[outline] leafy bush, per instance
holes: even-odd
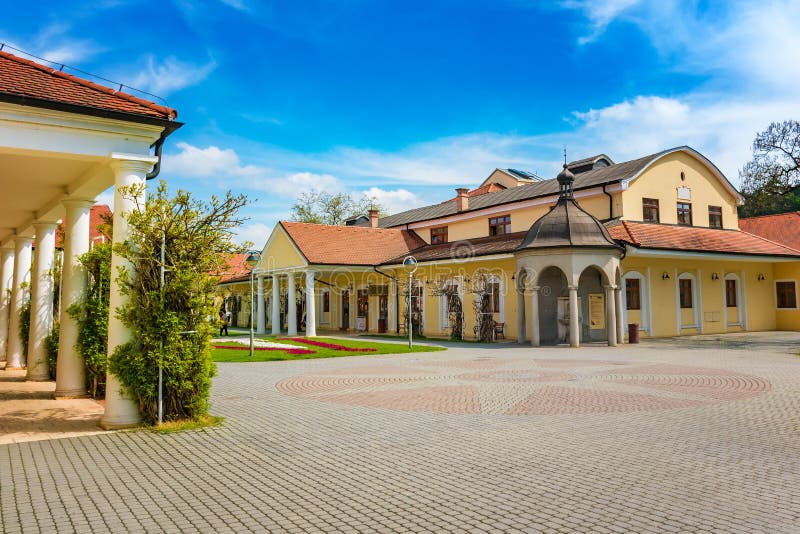
[[[55,321],[50,333],[45,337],[45,346],[47,351],[48,369],[49,375],[52,380],[56,378],[59,341],[60,326],[58,321]]]
[[[30,295],[24,295],[24,302],[19,312],[20,321],[19,326],[19,330],[22,346],[23,355],[28,355],[28,349],[31,315],[31,304]]]
[[[78,324],[78,339],[75,347],[84,360],[86,375],[87,392],[94,398],[101,398],[105,396],[105,387],[107,367],[107,346],[110,287],[110,265],[112,248],[110,243],[102,243],[96,245],[88,252],[80,256],[79,260],[87,274],[87,287],[82,301],[74,304],[67,310],[69,314]]]
[[[157,419],[158,369],[162,365],[164,381],[164,417],[166,421],[183,419],[200,420],[206,416],[212,376],[216,370],[211,358],[210,344],[217,318],[214,302],[214,291],[218,280],[213,274],[222,271],[225,256],[239,250],[231,241],[232,230],[243,221],[236,214],[246,201],[245,197],[228,194],[221,200],[213,196],[209,204],[193,199],[188,192],[178,191],[173,199],[168,197],[166,185],[162,180],[155,194],[148,195],[144,208],[127,215],[131,236],[127,242],[117,245],[115,251],[130,262],[130,268],[122,268],[118,274],[121,290],[128,298],[127,304],[117,311],[119,317],[133,332],[132,340],[116,348],[110,362],[110,369],[138,404],[144,419],[151,423]],[[137,200],[142,190],[130,188],[121,193]],[[160,283],[162,266],[166,269],[164,289]],[[163,247],[165,261],[161,261]]]

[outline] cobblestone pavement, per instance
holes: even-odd
[[[800,344],[800,335],[793,334],[778,348],[739,341],[735,350],[698,342],[690,349],[659,341],[636,346],[532,349],[508,344],[490,349],[462,345],[446,352],[265,363],[220,364],[212,395],[212,412],[227,417],[224,427],[169,435],[135,431],[0,446],[0,531],[252,531],[407,532],[411,531],[566,532],[800,532],[800,358],[787,352]]]

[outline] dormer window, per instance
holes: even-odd
[[[659,211],[659,199],[644,198],[642,199],[643,205],[643,222],[658,223],[660,222]]]
[[[431,228],[431,244],[442,244],[448,242],[448,227],[444,225],[444,227]]]
[[[691,203],[685,202],[677,202],[677,221],[679,225],[692,226],[692,207]]]
[[[511,218],[509,214],[504,216],[489,218],[489,235],[492,236],[501,235],[511,233],[511,223],[510,225]]]
[[[709,227],[714,228],[723,229],[722,218],[722,208],[719,206],[708,206],[709,214]]]

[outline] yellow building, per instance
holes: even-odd
[[[348,227],[282,222],[273,229],[254,272],[258,281],[257,320],[259,331],[317,334],[317,329],[404,333],[408,319],[409,278],[402,261],[411,254],[419,263],[410,288],[413,329],[428,336],[490,339],[496,336],[537,344],[604,342],[613,345],[627,337],[630,324],[643,335],[653,337],[793,328],[798,330],[797,290],[800,250],[739,229],[737,207],[742,197],[712,162],[686,145],[619,164],[604,154],[567,164],[556,180],[513,169],[496,169],[476,190],[456,189],[456,196],[448,201],[381,218],[374,212]]]

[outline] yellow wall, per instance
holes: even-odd
[[[660,223],[677,224],[677,188],[683,186],[689,187],[691,191],[693,226],[708,226],[708,205],[722,207],[723,228],[738,229],[738,220],[736,208],[737,199],[732,195],[727,190],[708,168],[693,157],[683,152],[677,152],[663,157],[650,167],[638,178],[630,184],[628,189],[622,193],[623,219],[643,221],[642,198],[654,198],[659,200]],[[681,172],[684,172],[685,180],[681,182]]]
[[[636,271],[646,276],[649,267],[652,299],[653,336],[658,337],[678,336],[677,319],[678,302],[677,297],[677,276],[685,272],[695,275],[695,307],[699,304],[697,316],[705,334],[740,331],[744,328],[730,324],[742,321],[733,308],[733,313],[726,315],[724,288],[724,276],[732,272],[739,277],[739,292],[742,309],[746,311],[747,329],[751,331],[775,330],[777,322],[774,302],[773,263],[693,260],[681,259],[649,259],[629,257],[622,262],[623,272]],[[694,323],[694,315],[691,309],[681,309],[682,324],[686,325]],[[700,328],[692,329],[682,328],[681,335],[700,333]],[[636,322],[630,312],[627,322]],[[763,274],[767,280],[759,281],[758,274]],[[663,273],[668,273],[669,279],[662,279]],[[712,280],[713,273],[717,273],[718,280]]]
[[[791,263],[779,263],[775,264],[774,273],[774,279],[770,284],[773,294],[773,299],[777,298],[774,280],[793,280],[796,281],[796,287],[800,290],[800,262],[793,262]],[[777,320],[777,330],[800,330],[800,309],[789,310],[789,309],[776,310]],[[798,301],[800,304],[800,295],[797,295]]]
[[[282,268],[307,265],[305,261],[289,238],[281,227],[277,226],[273,234],[271,244],[269,241],[262,253],[262,260],[258,268],[261,270],[278,269]]]
[[[515,208],[511,205],[507,211],[499,211],[495,214],[476,216],[468,212],[458,221],[445,224],[439,224],[433,221],[430,227],[421,228],[415,230],[420,237],[430,244],[430,228],[441,226],[448,226],[448,242],[489,236],[489,219],[506,215],[511,215],[511,232],[527,231],[535,221],[548,212],[555,203],[555,199],[551,203],[533,207]],[[578,202],[581,207],[599,219],[609,219],[609,198],[604,194],[600,193],[589,197],[579,199]],[[622,211],[622,202],[621,197],[618,193],[612,195],[614,204],[614,216],[619,216]]]

